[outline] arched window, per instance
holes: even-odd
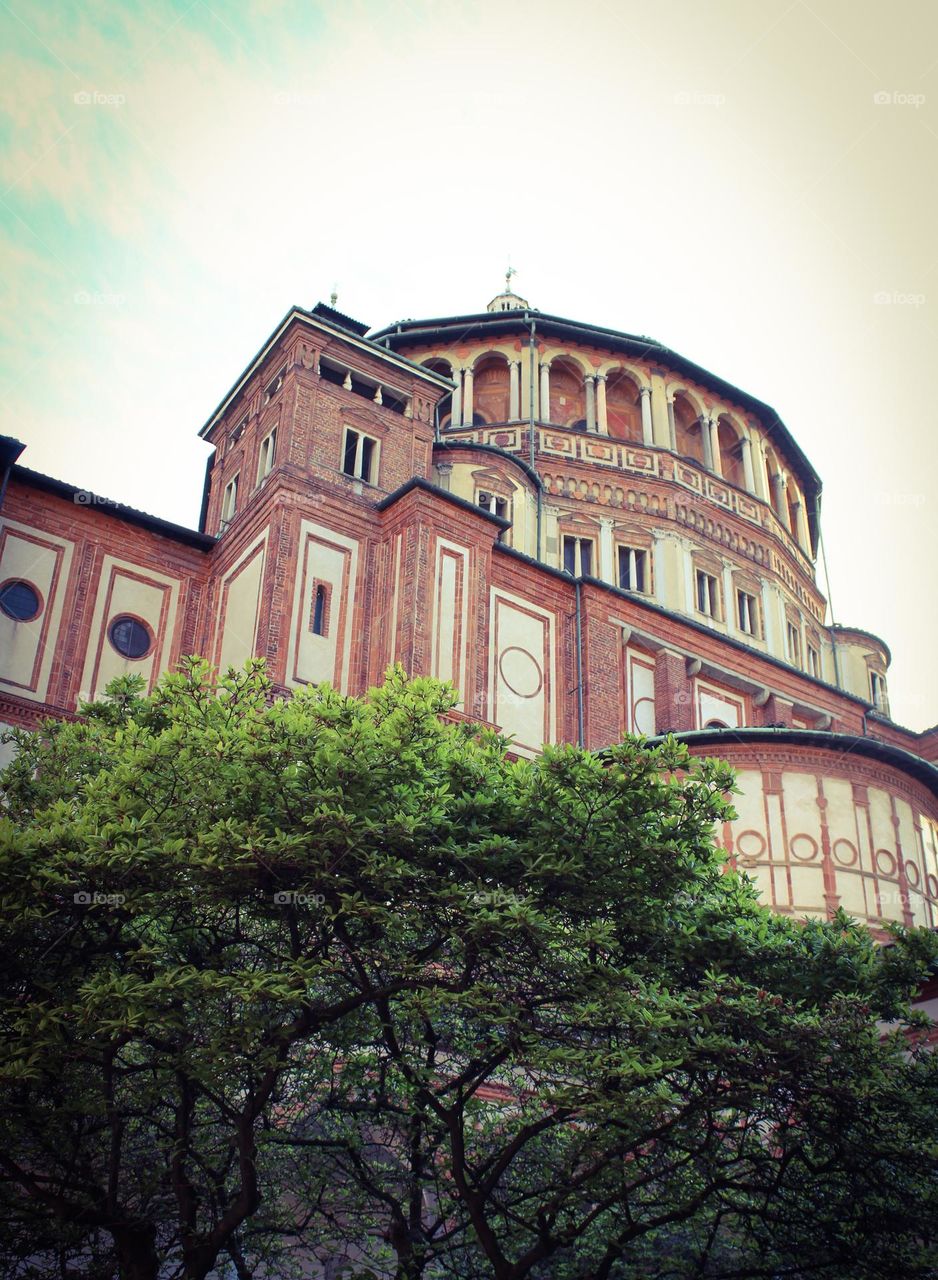
[[[607,373],[606,393],[608,432],[611,437],[640,442],[643,438],[640,399],[640,390],[634,379],[622,369],[613,369]]]
[[[508,422],[509,417],[510,382],[508,362],[506,358],[501,356],[488,356],[483,358],[474,366],[473,387],[473,425]]]
[[[674,412],[676,443],[676,452],[704,465],[705,455],[700,425],[696,409],[688,398],[679,393],[674,399]]]
[[[586,421],[585,390],[582,372],[574,365],[562,359],[557,359],[550,364],[550,405],[549,422],[561,426],[574,426],[582,420],[584,430]]]
[[[326,599],[325,587],[321,584],[316,587],[313,606],[312,633],[318,635],[324,635]]]

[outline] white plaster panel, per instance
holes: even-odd
[[[179,579],[107,555],[102,561],[91,624],[80,698],[93,699],[100,696],[109,682],[119,676],[135,673],[143,676],[148,690],[152,688],[169,659],[178,606]],[[108,636],[111,623],[121,615],[130,615],[146,623],[154,640],[149,653],[139,659],[127,659],[115,649]]]
[[[348,692],[351,646],[351,618],[355,600],[360,546],[358,542],[306,519],[301,522],[300,543],[300,564],[295,587],[290,645],[288,655],[288,682],[294,685],[328,681],[342,692]],[[328,584],[331,590],[328,635],[314,635],[310,628],[310,615],[314,588],[317,582]]]
[[[655,685],[654,664],[646,657],[627,649],[628,731],[632,733],[653,736],[656,730]]]
[[[251,544],[224,577],[219,600],[217,634],[220,638],[217,650],[217,665],[222,672],[229,667],[239,668],[255,654],[261,590],[263,582],[267,535],[266,531]]]
[[[56,639],[59,635],[64,599],[74,544],[18,522],[4,521],[0,535],[0,583],[18,578],[32,585],[41,597],[41,611],[34,620],[16,621],[0,612],[0,686],[21,697],[37,701],[45,701]]]
[[[436,678],[453,682],[459,692],[458,709],[464,709],[464,700],[466,676],[466,640],[468,624],[468,594],[467,589],[469,554],[467,549],[444,539],[437,539],[435,564],[431,671]]]
[[[514,742],[514,749],[525,754],[535,754],[545,742],[555,739],[553,698],[556,684],[554,650],[554,615],[510,593],[492,588],[490,599],[490,649],[491,659],[489,683],[491,718]]]
[[[789,867],[792,887],[792,904],[797,915],[820,917],[826,916],[824,897],[823,874],[821,865],[797,865],[793,862]]]
[[[715,687],[696,680],[697,708],[697,725],[702,728],[711,720],[719,720],[731,728],[741,727],[743,720],[742,704],[740,700]]]

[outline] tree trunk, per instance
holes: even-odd
[[[113,1229],[119,1267],[120,1280],[158,1280],[159,1260],[155,1247],[155,1227],[151,1224],[127,1225]]]

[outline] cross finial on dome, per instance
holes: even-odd
[[[519,310],[528,308],[528,302],[515,293],[512,288],[512,277],[517,274],[517,270],[510,265],[510,260],[505,275],[505,284],[504,291],[498,295],[488,304],[487,309],[490,312]]]

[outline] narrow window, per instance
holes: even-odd
[[[590,575],[592,571],[592,557],[593,545],[591,540],[566,534],[563,538],[563,566],[567,572],[576,577]]]
[[[647,553],[643,550],[619,546],[618,552],[619,586],[624,589],[643,593],[647,592]]]
[[[755,597],[750,593],[743,590],[737,590],[737,604],[738,624],[740,631],[750,635],[757,635],[757,617]]]
[[[887,689],[885,677],[880,672],[870,671],[870,683],[872,700],[877,709],[885,714],[889,713]]]
[[[319,583],[315,589],[313,602],[312,617],[310,630],[314,634],[323,636],[327,634],[325,629],[327,596],[325,586]]]
[[[224,528],[231,520],[237,511],[238,473],[226,485],[223,496],[221,516],[221,527]]]
[[[344,474],[370,484],[375,482],[376,440],[346,427],[343,453],[342,470]]]
[[[786,631],[789,661],[794,665],[800,667],[801,665],[801,644],[800,629],[794,624],[788,621]]]
[[[508,519],[508,502],[506,499],[485,491],[480,491],[477,495],[477,505],[493,514],[505,519]]]
[[[696,570],[696,598],[698,611],[716,620],[719,616],[719,596],[717,579],[712,575],[701,570]]]
[[[368,483],[373,483],[372,473],[375,444],[374,440],[368,437],[362,437],[362,443],[361,466],[358,474],[360,479]]]
[[[271,471],[274,464],[276,449],[276,427],[261,442],[258,466],[257,484],[261,483]]]
[[[355,477],[356,473],[356,459],[359,439],[361,438],[357,432],[347,429],[346,433],[343,464],[342,470],[347,475]]]
[[[807,659],[807,666],[809,674],[816,678],[820,678],[820,656],[818,648],[809,642],[806,649]]]

